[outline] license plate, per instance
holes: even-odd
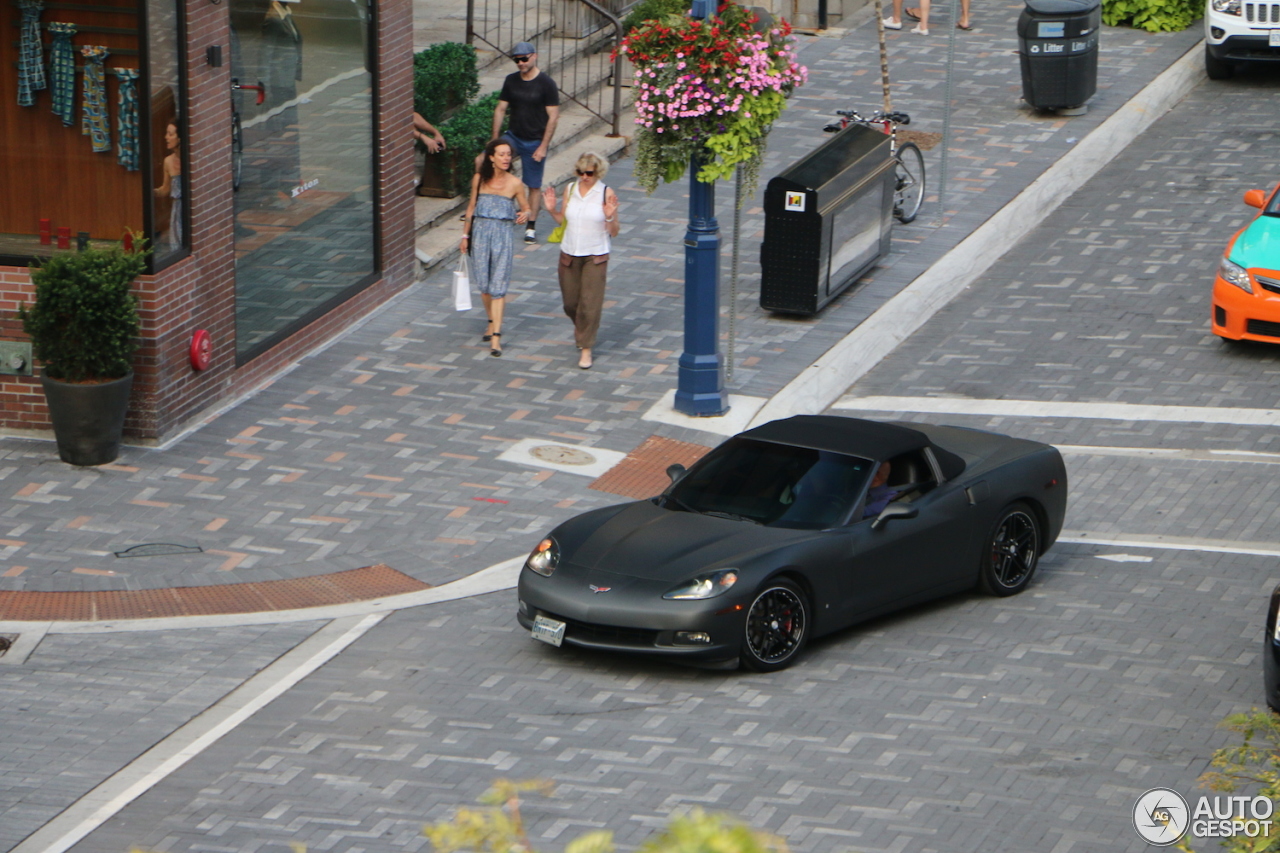
[[[1269,47],[1280,47],[1280,29],[1272,29],[1269,33]]]
[[[566,623],[543,616],[537,616],[532,631],[532,637],[557,647],[561,647],[566,627]]]

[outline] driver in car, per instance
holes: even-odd
[[[900,494],[899,490],[886,485],[891,473],[891,464],[887,462],[882,462],[872,479],[870,488],[867,495],[863,518],[869,518],[878,515],[895,498]]]

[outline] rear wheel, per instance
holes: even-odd
[[[1219,80],[1229,79],[1233,76],[1234,70],[1234,66],[1230,61],[1218,58],[1212,55],[1206,44],[1204,58],[1206,74],[1210,79]]]
[[[1003,597],[1021,592],[1029,583],[1035,571],[1040,551],[1041,534],[1039,521],[1034,511],[1024,502],[1015,502],[1004,508],[994,526],[983,552],[979,580],[981,588],[989,594]]]
[[[758,672],[769,672],[784,669],[792,663],[807,641],[810,629],[808,603],[802,591],[789,581],[782,580],[767,584],[756,596],[747,613],[740,661],[747,667]]]
[[[900,144],[895,154],[895,189],[893,214],[902,223],[910,223],[915,219],[921,206],[925,189],[925,169],[923,156],[918,146],[911,142],[905,142]]]

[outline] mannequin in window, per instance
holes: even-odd
[[[181,140],[177,125],[170,121],[166,126],[165,143],[168,153],[163,162],[163,176],[161,185],[155,189],[156,197],[171,199],[168,235],[168,244],[171,249],[181,248],[183,244],[182,225],[182,179]]]

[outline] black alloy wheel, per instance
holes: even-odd
[[[1041,541],[1040,524],[1034,511],[1023,502],[1015,502],[1003,510],[984,549],[980,574],[980,585],[985,592],[998,596],[1009,596],[1020,592],[1029,584],[1037,565]]]
[[[778,581],[765,586],[757,595],[747,612],[741,656],[742,664],[756,672],[768,672],[780,670],[790,665],[803,647],[808,637],[809,629],[808,607],[804,594],[790,581]]]

